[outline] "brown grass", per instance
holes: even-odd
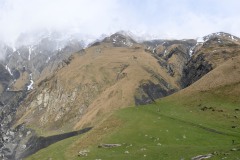
[[[19,117],[22,117],[18,123],[26,122],[29,126],[33,126],[33,128],[41,128],[45,130],[55,130],[61,128],[66,130],[79,129],[83,127],[96,125],[103,120],[115,110],[124,107],[134,105],[134,98],[135,91],[138,87],[141,81],[146,80],[150,80],[155,83],[159,82],[152,73],[160,76],[174,88],[179,88],[174,77],[169,76],[169,75],[164,68],[160,67],[157,61],[151,54],[144,51],[144,47],[137,45],[130,48],[114,47],[110,47],[103,43],[103,44],[86,49],[84,56],[78,53],[74,54],[70,63],[58,71],[51,77],[39,86],[37,90],[28,96],[27,100],[29,103],[22,106],[18,113]],[[45,92],[52,94],[51,98],[46,108],[39,110],[40,106],[36,105],[36,100],[39,94],[46,94]],[[44,116],[48,120],[44,123],[40,123]],[[73,92],[76,92],[75,97],[71,100]],[[60,119],[55,120],[57,115],[61,115]]]

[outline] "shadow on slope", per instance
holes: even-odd
[[[33,137],[28,141],[27,146],[29,146],[26,150],[22,155],[21,158],[24,158],[35,153],[40,150],[47,147],[52,144],[65,139],[68,138],[82,134],[83,134],[91,130],[93,128],[91,127],[87,128],[85,128],[81,130],[57,135],[55,135],[47,137],[36,137],[38,136]]]

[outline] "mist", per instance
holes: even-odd
[[[120,30],[124,30],[129,31],[139,36],[145,36],[157,38],[174,38],[178,39],[189,38],[194,38],[206,35],[213,32],[225,31],[240,37],[240,20],[238,16],[240,12],[237,7],[240,6],[240,2],[236,0],[205,0],[198,2],[194,0],[174,0],[170,1],[164,0],[80,0],[6,0],[0,0],[0,41],[13,45],[14,46],[19,37],[25,37],[24,43],[30,43],[44,34],[50,34],[53,32],[57,32],[61,33],[62,37],[68,37],[73,36],[84,39],[89,41],[99,37],[103,34],[109,35]]]

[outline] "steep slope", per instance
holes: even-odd
[[[31,127],[44,129],[50,131],[70,130],[74,128],[79,128],[93,125],[102,117],[107,115],[116,109],[144,102],[151,102],[155,99],[169,94],[180,88],[173,77],[169,76],[165,69],[159,65],[157,60],[149,53],[144,51],[144,47],[136,43],[129,47],[115,47],[113,43],[103,41],[101,44],[93,46],[70,57],[63,68],[57,71],[54,75],[39,83],[38,89],[32,92],[22,106],[18,113],[19,120],[17,124],[24,123]]]
[[[58,64],[61,64],[62,60],[66,59],[74,52],[78,51],[82,49],[82,44],[78,41],[70,40],[66,43],[59,45],[57,41],[50,37],[42,39],[40,42],[38,42],[32,45],[22,45],[16,48],[5,45],[1,45],[0,51],[0,55],[6,55],[0,61],[0,129],[0,159],[19,159],[20,154],[25,150],[26,142],[36,134],[31,130],[24,127],[24,125],[20,125],[17,127],[11,127],[14,125],[15,115],[17,110],[19,106],[26,96],[31,90],[35,88],[35,84],[42,79],[44,79],[47,75],[51,75],[53,71],[62,66]]]
[[[237,85],[240,81],[240,56],[236,56],[231,58],[217,67],[215,69],[208,73],[203,77],[188,88],[185,91],[190,90],[205,91],[214,89],[218,88],[222,86],[226,86]],[[234,92],[235,90],[236,92],[238,88],[238,87],[233,90]],[[237,96],[237,92],[236,93]]]
[[[58,41],[49,37],[41,39],[38,43],[31,45],[23,45],[13,49],[9,46],[5,46],[6,50],[5,52],[6,56],[4,60],[3,59],[1,63],[7,68],[9,72],[13,77],[14,81],[9,88],[9,89],[14,91],[28,89],[28,90],[33,87],[33,83],[39,79],[44,79],[48,75],[52,74],[53,71],[58,68],[59,63],[63,60],[68,58],[71,54],[78,51],[82,49],[82,44],[78,41],[74,40],[70,40],[62,44]]]
[[[139,107],[132,107],[119,110],[105,120],[97,127],[85,135],[64,140],[38,152],[26,159],[41,159],[48,158],[57,159],[61,157],[63,159],[152,159],[165,159],[169,160],[176,159],[200,159],[206,157],[213,159],[238,159],[239,155],[240,147],[239,143],[240,139],[240,123],[239,119],[240,115],[240,110],[239,106],[240,100],[239,96],[240,86],[240,56],[229,59],[208,73],[199,80],[187,88],[160,100],[155,104]],[[106,148],[96,147],[102,144],[120,144],[121,146],[114,148]],[[87,155],[81,156],[85,150]],[[64,149],[64,153],[57,152]]]
[[[219,33],[215,33],[204,37],[202,41],[198,41],[197,45],[192,49],[193,55],[184,68],[183,73],[184,73],[181,79],[182,85],[184,87],[186,87],[190,85],[199,79],[213,69],[220,65],[227,60],[233,57],[240,55],[240,39],[232,35],[226,33],[220,32]]]
[[[32,68],[28,66],[27,69],[17,70],[16,74],[14,68],[7,69],[12,78],[14,75],[20,75],[18,79],[11,86],[10,91],[18,91],[19,86],[24,86],[25,89],[31,87],[30,93],[19,106],[17,110],[17,116],[13,118],[14,122],[13,128],[17,126],[23,128],[27,127],[21,140],[17,139],[14,143],[8,143],[8,146],[16,145],[20,152],[17,152],[17,156],[21,155],[23,146],[27,147],[26,152],[31,147],[37,134],[43,136],[56,135],[88,127],[93,127],[99,129],[100,125],[105,124],[112,120],[112,115],[115,111],[129,106],[146,104],[154,102],[161,106],[166,104],[164,116],[174,115],[173,119],[179,120],[182,125],[190,128],[204,122],[209,130],[215,128],[218,133],[226,132],[226,127],[232,123],[227,121],[222,131],[219,127],[220,122],[224,122],[226,117],[222,116],[220,121],[215,123],[209,122],[207,116],[203,114],[197,118],[194,125],[185,125],[181,121],[191,122],[201,111],[206,109],[202,104],[195,110],[194,114],[188,114],[192,109],[192,105],[198,105],[197,96],[203,97],[204,101],[208,102],[216,107],[220,103],[212,102],[211,96],[208,100],[207,95],[215,95],[211,91],[216,89],[216,86],[227,86],[232,84],[232,78],[228,81],[224,79],[228,76],[238,76],[238,59],[234,60],[239,54],[239,45],[238,38],[225,33],[217,33],[204,37],[203,41],[189,40],[163,40],[149,41],[142,44],[135,41],[129,36],[117,33],[93,44],[88,48],[80,51],[74,54],[60,63],[56,57],[63,55],[70,55],[68,48],[63,49],[55,54],[56,62],[52,56],[53,63],[37,65]],[[208,87],[209,93],[203,94],[196,89],[190,87],[179,94],[173,95],[170,103],[167,98],[162,102],[156,102],[156,99],[164,97],[173,93],[195,82],[200,84],[194,88],[203,88],[214,80],[211,76],[215,78],[222,75],[227,75],[217,82],[215,87]],[[14,147],[10,147],[9,151],[5,148],[9,154],[10,159],[15,152]],[[201,77],[206,78],[203,76],[209,72],[210,77],[203,84]],[[33,87],[29,84],[21,83],[20,79],[23,81],[34,82],[35,86]],[[237,71],[230,72],[229,67],[233,67]],[[169,125],[177,126],[178,124],[170,122]],[[215,111],[213,118],[219,118]],[[224,63],[232,58],[233,62]],[[207,106],[207,110],[216,110]],[[174,112],[167,109],[173,107]],[[216,111],[222,112],[223,109],[217,109]],[[228,69],[224,70],[223,63]],[[31,55],[28,49],[27,56]],[[224,93],[230,92],[228,88]],[[232,105],[232,107],[237,107],[235,103]],[[36,48],[30,50],[36,52]],[[36,58],[37,63],[39,61],[44,62]],[[239,80],[235,78],[236,84]],[[4,68],[9,68],[7,64]],[[186,116],[186,120],[181,118]],[[137,112],[134,116],[138,117]],[[228,109],[226,114],[230,113]],[[29,130],[31,134],[27,134]],[[222,102],[227,105],[227,102]]]
[[[158,60],[160,65],[166,68],[169,74],[176,79],[177,79],[178,83],[180,83],[180,80],[183,75],[183,70],[186,64],[189,60],[192,53],[192,48],[197,44],[197,40],[155,40],[151,41],[148,41],[144,42],[145,47],[146,45],[146,50],[152,53]]]
[[[9,73],[4,66],[0,64],[0,95],[2,94],[4,90],[6,90],[8,86],[12,79],[11,75]]]

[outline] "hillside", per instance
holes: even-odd
[[[155,104],[137,107],[128,108],[119,110],[109,117],[97,127],[83,136],[66,139],[38,152],[27,159],[72,159],[170,159],[198,159],[205,157],[212,159],[238,159],[240,150],[240,120],[239,122],[240,112],[239,104],[240,100],[239,96],[240,86],[240,57],[238,56],[227,61],[220,65],[189,87],[177,93],[157,101]],[[121,144],[121,147],[111,148],[99,148],[99,144]],[[78,156],[80,152],[86,151],[87,156]],[[65,151],[60,154],[59,150]]]
[[[55,153],[57,148],[69,150],[61,156],[65,159],[77,159],[76,154],[78,149],[90,149],[92,154],[89,158],[98,159],[95,155],[98,151],[93,148],[102,143],[114,143],[104,141],[113,136],[109,140],[124,145],[131,139],[138,147],[143,146],[153,147],[148,154],[152,155],[150,159],[158,158],[166,154],[165,159],[181,159],[180,156],[187,155],[187,159],[195,155],[212,152],[215,147],[217,151],[228,149],[220,146],[220,142],[227,145],[230,139],[238,139],[239,124],[237,120],[239,116],[238,108],[239,80],[239,65],[240,47],[239,38],[223,32],[215,33],[204,37],[200,40],[156,40],[141,42],[136,41],[128,35],[119,32],[91,44],[87,48],[79,50],[75,54],[71,53],[80,47],[77,42],[58,51],[52,50],[53,56],[46,63],[46,53],[39,54],[45,46],[52,46],[48,39],[31,48],[31,60],[25,57],[30,54],[29,50],[20,55],[16,54],[18,50],[10,53],[1,72],[9,75],[9,80],[1,79],[1,85],[5,84],[2,97],[4,104],[0,111],[3,115],[1,122],[2,142],[3,146],[0,146],[0,154],[10,159],[16,159],[23,158],[59,140],[63,141],[52,145],[35,155],[42,157],[36,159],[47,159],[40,153],[51,150]],[[165,148],[164,153],[160,155],[156,154],[158,148],[142,139],[143,132],[152,133],[151,139],[159,135],[169,140],[163,141]],[[170,136],[177,136],[187,132],[192,135],[186,143],[172,141]],[[214,141],[208,143],[197,138],[201,135],[205,138],[216,135]],[[162,126],[166,131],[170,125],[174,132],[168,137],[168,133],[158,133]],[[117,154],[108,158],[126,158],[121,149],[116,149]],[[82,133],[89,131],[85,135],[63,140],[68,137]],[[133,157],[128,157],[142,159],[137,154],[138,152],[135,147]],[[173,149],[180,151],[175,157],[170,156]],[[26,64],[26,69],[23,65],[14,63],[19,55],[21,64]],[[160,117],[159,124],[152,119]],[[196,148],[187,154],[187,148]],[[105,159],[108,151],[101,156]],[[76,148],[73,140],[79,143]],[[179,130],[180,125],[186,132]],[[139,105],[152,104],[144,107]],[[62,143],[67,144],[62,147]],[[204,145],[209,146],[204,149]]]
[[[165,96],[181,88],[172,77],[166,72],[165,68],[160,66],[157,60],[150,53],[146,52],[142,46],[138,44],[128,47],[116,47],[111,45],[115,43],[103,42],[99,45],[93,46],[70,57],[69,61],[65,64],[63,68],[55,72],[54,75],[39,83],[38,90],[34,91],[28,96],[29,100],[27,100],[18,111],[19,124],[24,122],[31,127],[40,127],[50,131],[58,129],[72,130],[70,129],[91,126],[99,120],[99,117],[106,116],[114,110],[136,104],[142,104],[152,102],[157,98]]]

